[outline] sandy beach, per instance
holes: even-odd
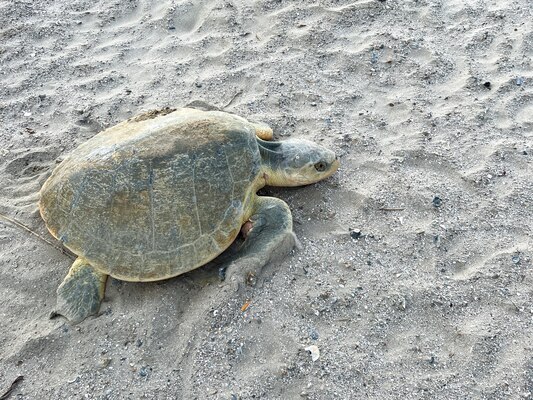
[[[17,226],[0,218],[0,397],[14,383],[9,399],[521,399],[533,399],[533,7],[530,0],[430,0],[206,1],[40,1],[0,0],[0,213],[17,220],[53,242],[38,211],[39,189],[55,167],[69,152],[99,132],[144,111],[179,106],[198,100],[272,127],[275,139],[307,138],[334,150],[342,160],[340,170],[328,180],[300,188],[264,188],[261,193],[281,198],[289,204],[300,245],[287,258],[264,269],[257,286],[243,295],[230,290],[219,280],[216,268],[203,268],[169,280],[150,283],[132,283],[109,279],[100,314],[73,326],[62,318],[48,319],[56,301],[56,291],[73,260]]]

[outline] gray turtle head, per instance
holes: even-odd
[[[269,142],[258,139],[258,143],[262,158],[264,171],[267,185],[276,186],[300,186],[315,183],[332,175],[339,168],[339,161],[334,152],[313,142],[303,139],[291,139],[279,142]]]

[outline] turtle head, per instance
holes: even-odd
[[[277,142],[270,142],[257,139],[262,158],[266,184],[272,186],[298,186],[312,184],[330,176],[339,168],[339,161],[334,152],[313,142],[303,139],[293,139]]]

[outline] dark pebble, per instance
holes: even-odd
[[[318,340],[319,336],[319,334],[317,330],[313,327],[309,327],[308,330],[309,335],[312,340]]]
[[[483,84],[487,89],[489,89],[491,88],[491,82],[488,81]]]
[[[226,274],[227,266],[223,266],[218,268],[218,276],[221,281],[225,280]]]
[[[140,339],[137,339],[136,341],[136,345],[137,347],[141,347],[143,343],[144,342]]]
[[[357,239],[361,237],[362,235],[360,230],[356,229],[351,229],[350,227],[350,235],[352,239]]]
[[[146,367],[143,366],[139,371],[139,375],[142,377],[146,377],[148,375],[148,371]]]
[[[439,207],[442,205],[442,199],[440,197],[436,196],[435,196],[432,201],[433,206],[438,208]]]

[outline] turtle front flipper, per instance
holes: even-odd
[[[286,203],[280,199],[269,197],[257,197],[253,214],[241,229],[245,239],[239,250],[225,258],[221,270],[225,272],[225,280],[237,288],[243,284],[254,285],[261,270],[267,263],[281,259],[289,253],[296,243],[296,238],[292,230],[292,215]]]
[[[108,276],[95,270],[85,259],[78,258],[73,264],[69,272],[57,290],[57,308],[52,312],[52,316],[61,315],[67,318],[70,322],[75,324],[80,322],[89,316],[97,313],[104,295],[106,281]]]

